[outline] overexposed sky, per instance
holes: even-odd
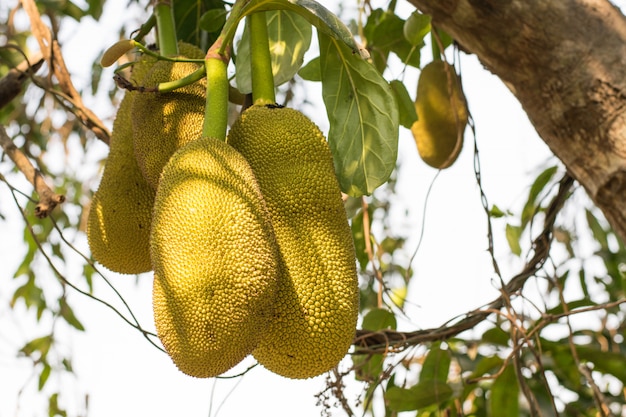
[[[48,381],[47,391],[62,385],[62,406],[83,414],[86,406],[91,417],[128,416],[151,416],[226,417],[248,415],[283,417],[316,417],[321,411],[314,395],[324,389],[324,376],[304,381],[288,380],[257,367],[243,377],[230,380],[194,379],[179,372],[166,355],[158,351],[109,309],[79,294],[70,292],[69,302],[88,331],[81,333],[60,331],[61,350],[72,355],[76,377]],[[457,162],[439,175],[428,202],[423,243],[413,263],[415,272],[407,303],[408,319],[399,322],[402,330],[433,327],[479,306],[497,296],[490,259],[487,254],[486,225],[473,170],[473,140],[468,129],[464,148]],[[548,149],[537,136],[518,103],[499,80],[484,70],[473,56],[461,55],[464,88],[476,126],[485,190],[491,204],[519,210],[538,168],[551,156]],[[36,382],[28,384],[32,366],[26,359],[15,359],[15,351],[30,339],[45,334],[47,323],[38,328],[31,327],[33,312],[25,312],[21,303],[11,312],[7,305],[16,284],[10,277],[22,258],[20,217],[11,201],[3,199],[0,209],[9,219],[1,224],[0,305],[0,417],[43,415],[45,396],[36,395]],[[411,234],[406,247],[413,249],[422,226],[423,207],[427,189],[436,172],[420,161],[410,132],[401,127],[400,139],[397,219],[393,219],[399,232]],[[117,30],[106,31],[128,16],[124,0],[109,1],[101,22],[65,30],[61,39],[66,60],[77,84],[85,88],[89,85],[91,63],[101,48],[117,41]],[[148,274],[136,278],[108,273],[102,270],[124,297],[144,327],[153,330],[151,300],[152,276]],[[519,266],[508,260],[509,249],[504,239],[504,223],[496,226],[496,255],[501,258],[505,278]],[[102,96],[85,102],[110,124],[112,113]],[[94,173],[96,160],[106,153],[106,146],[96,143],[86,158],[90,165],[86,169]],[[95,295],[122,307],[100,279],[95,277]],[[75,263],[61,267],[66,275],[79,283],[82,264],[77,258]],[[1,164],[0,171],[25,190],[31,190],[17,175],[10,175],[10,166]],[[353,406],[362,386],[354,381],[347,389],[347,396]],[[81,250],[88,252],[85,235],[69,237]],[[46,272],[37,277],[44,287],[46,279],[56,288],[55,277]],[[418,72],[406,72],[407,85],[415,86]],[[235,374],[254,362],[247,360],[228,374]],[[402,10],[410,12],[410,6],[400,1]],[[90,397],[87,407],[82,398],[87,392]],[[27,384],[18,404],[18,391]],[[8,196],[5,185],[0,185],[3,196]],[[112,69],[106,69],[104,77],[111,77]],[[322,126],[327,126],[327,120],[315,120]],[[320,117],[325,113],[321,110],[311,116]],[[405,208],[409,214],[405,219],[401,213]],[[313,84],[310,91],[320,91]],[[339,409],[333,415],[344,415]],[[335,2],[321,1],[329,6]]]

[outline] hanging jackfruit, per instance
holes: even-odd
[[[227,141],[247,159],[257,179],[266,202],[284,264],[272,323],[253,355],[262,365],[271,371],[289,378],[306,378],[315,376],[334,368],[346,354],[355,334],[358,311],[358,287],[354,246],[327,142],[315,124],[298,111],[292,109],[256,105],[247,109],[232,126]]]
[[[418,118],[411,128],[420,157],[429,165],[438,169],[443,169],[452,165],[457,158],[462,148],[464,130],[468,120],[466,103],[460,86],[460,82],[453,67],[441,60],[437,60],[428,64],[423,68],[419,78],[415,105]]]
[[[134,150],[139,165],[149,184],[156,190],[161,171],[173,153],[185,144],[201,136],[204,116],[206,88],[206,78],[170,92],[160,93],[143,93],[138,95],[132,106],[133,120]],[[180,79],[196,71],[202,64],[187,62],[174,62],[161,60],[155,64],[141,84],[145,87],[155,87],[161,83]],[[199,48],[179,41],[179,51],[182,56],[193,59],[204,59],[204,54]]]
[[[151,240],[151,254],[155,273],[153,293],[154,318],[157,332],[166,350],[181,371],[194,377],[211,377],[219,375],[237,364],[255,348],[266,331],[276,303],[278,264],[279,257],[267,210],[254,175],[245,159],[225,142],[210,138],[203,138],[192,142],[176,152],[164,168],[156,195]]]
[[[135,274],[151,270],[149,251],[149,238],[152,210],[155,193],[151,186],[146,182],[134,156],[131,120],[132,115],[131,110],[133,102],[139,93],[127,90],[120,104],[113,126],[109,152],[100,184],[93,197],[88,217],[87,233],[89,245],[93,258],[110,270],[118,273]],[[155,62],[154,58],[145,56],[133,66],[131,80],[138,85]]]

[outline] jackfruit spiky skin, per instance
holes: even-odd
[[[284,264],[280,281],[275,315],[267,334],[252,354],[267,369],[282,376],[300,379],[313,377],[334,368],[347,352],[354,338],[358,313],[358,287],[354,246],[328,144],[316,125],[297,110],[256,105],[247,109],[234,124],[228,135],[228,142],[248,160],[257,179],[266,202]]]
[[[161,171],[173,153],[178,149],[191,141],[201,137],[204,117],[206,90],[206,78],[171,92],[159,93],[141,93],[135,100],[132,107],[133,119],[134,149],[138,163],[148,182],[156,190]],[[144,87],[154,87],[161,83],[180,79],[196,71],[202,64],[184,62],[158,61],[152,68],[142,83]],[[200,59],[204,57],[204,53],[195,46],[179,42],[179,51],[182,56],[195,59]]]
[[[163,170],[155,201],[151,241],[151,252],[155,275],[153,293],[154,316],[157,332],[166,350],[181,371],[195,377],[213,377],[221,374],[237,364],[257,346],[273,314],[278,280],[278,248],[272,232],[268,213],[257,183],[247,161],[225,142],[210,138],[203,138],[192,142],[175,153]]]
[[[417,146],[418,152],[423,161],[432,167],[439,169],[447,168],[455,162],[462,148],[463,140],[463,133],[468,120],[466,103],[460,87],[460,83],[453,67],[441,60],[436,60],[426,65],[422,70],[418,84],[415,106],[418,118],[411,128]]]
[[[133,148],[131,113],[132,103],[139,93],[127,90],[120,104],[113,126],[109,151],[101,181],[93,197],[88,217],[87,233],[89,246],[94,259],[111,271],[127,274],[136,274],[151,271],[149,251],[149,238],[151,219],[155,193],[151,186],[147,183],[135,159]],[[156,60],[146,55],[133,66],[131,80],[139,84]]]

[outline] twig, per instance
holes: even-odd
[[[46,183],[40,171],[34,167],[28,158],[19,150],[8,136],[4,127],[0,125],[0,145],[4,151],[15,164],[18,169],[22,172],[28,181],[32,184],[40,199],[35,210],[35,215],[39,218],[45,218],[59,204],[65,202],[65,196],[53,192]]]
[[[48,63],[50,70],[50,77],[55,76],[62,91],[71,99],[72,111],[81,122],[89,129],[101,140],[109,145],[110,134],[100,119],[89,109],[83,104],[82,99],[72,82],[61,52],[61,49],[56,39],[53,39],[51,31],[43,22],[34,0],[21,0],[22,5],[29,17],[31,25],[31,30],[38,43],[44,58]]]
[[[29,75],[36,73],[42,65],[44,61],[41,53],[36,53],[31,58],[27,58],[14,68],[10,69],[6,75],[0,79],[0,109],[7,105],[22,91],[23,83],[27,80]]]
[[[440,327],[410,332],[402,332],[391,330],[384,330],[373,332],[366,330],[358,330],[353,343],[357,348],[355,353],[366,353],[371,352],[380,353],[384,350],[400,351],[412,346],[427,342],[446,340],[462,332],[473,328],[492,314],[494,310],[499,310],[506,305],[506,298],[519,291],[530,277],[534,276],[543,265],[548,256],[552,239],[552,232],[557,215],[565,201],[574,182],[573,178],[566,173],[561,180],[558,192],[547,208],[544,223],[544,229],[533,242],[534,255],[526,264],[522,271],[512,278],[502,289],[500,296],[483,309],[477,309],[471,312],[467,313],[466,317],[455,324],[450,326],[446,325]]]

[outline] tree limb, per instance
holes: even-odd
[[[626,63],[626,20],[616,7],[606,0],[567,0],[561,1],[527,0],[408,0],[423,12],[432,16],[433,24],[445,30],[458,42],[464,51],[476,54],[485,67],[499,77],[518,99],[540,136],[602,211],[618,235],[626,242],[626,79],[623,74]]]
[[[0,79],[0,109],[9,104],[22,90],[23,84],[28,78],[28,76],[36,73],[42,65],[44,61],[41,53],[36,53],[31,57],[24,60],[14,68],[10,69],[6,75]]]
[[[27,157],[19,150],[8,136],[4,127],[0,125],[0,145],[4,151],[33,186],[40,198],[35,210],[35,215],[40,218],[44,218],[59,204],[65,202],[65,196],[57,194],[51,190],[45,181],[40,171],[35,168]]]

